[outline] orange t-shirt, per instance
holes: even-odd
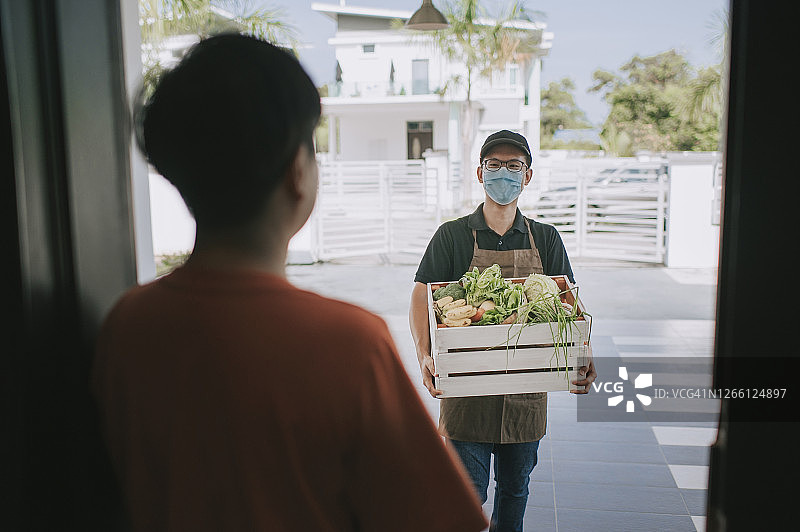
[[[135,530],[218,531],[329,531],[356,530],[405,531],[478,531],[487,525],[479,504],[457,459],[446,449],[402,365],[385,322],[361,308],[301,290],[277,276],[255,272],[208,271],[185,266],[154,282],[134,288],[122,297],[107,318],[98,340],[93,382],[112,459],[118,473]]]

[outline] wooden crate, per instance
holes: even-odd
[[[552,328],[558,327],[556,323],[469,326],[437,328],[432,295],[433,291],[449,283],[428,283],[428,304],[432,354],[438,376],[435,380],[436,388],[444,392],[439,398],[512,394],[583,389],[570,383],[577,378],[577,370],[586,363],[590,323],[589,316],[582,316],[572,322],[565,336],[567,346],[554,347]],[[567,302],[578,308],[579,314],[583,314],[585,308],[577,296],[575,286],[564,276],[552,276],[562,291],[570,289],[564,296]],[[526,278],[515,278],[508,281],[520,283]]]

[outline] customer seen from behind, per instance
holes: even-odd
[[[316,198],[319,177],[311,138],[320,115],[320,98],[314,86],[293,55],[259,39],[238,35],[219,35],[199,42],[174,69],[166,73],[138,114],[140,142],[151,165],[177,188],[196,220],[196,243],[188,261],[172,273],[124,293],[108,316],[98,339],[92,382],[108,445],[135,531],[478,531],[487,524],[465,474],[443,443],[404,370],[385,322],[361,308],[298,289],[286,281],[285,264],[289,239],[307,222]]]

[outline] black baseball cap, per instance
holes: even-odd
[[[510,144],[522,150],[527,155],[529,164],[532,160],[532,158],[529,146],[527,141],[523,135],[507,130],[501,130],[488,136],[483,145],[480,151],[480,159],[482,160],[490,149],[495,146],[502,144]]]

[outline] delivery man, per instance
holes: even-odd
[[[424,384],[433,397],[443,393],[435,388],[433,378],[436,374],[432,357],[428,318],[426,283],[456,280],[476,267],[481,271],[495,263],[501,266],[503,277],[525,277],[531,274],[565,275],[574,283],[572,269],[561,238],[554,227],[524,217],[517,207],[518,198],[533,176],[532,157],[527,140],[519,133],[503,130],[489,135],[481,149],[477,177],[485,191],[485,201],[471,214],[441,225],[431,240],[416,273],[410,308],[410,323]],[[441,399],[439,427],[447,442],[458,454],[470,475],[482,503],[486,501],[491,455],[495,456],[496,489],[491,523],[493,531],[521,531],[528,493],[529,476],[537,462],[539,440],[545,435],[547,402],[547,393],[522,394]],[[572,382],[587,389],[597,375],[591,363],[579,371],[580,379]]]

